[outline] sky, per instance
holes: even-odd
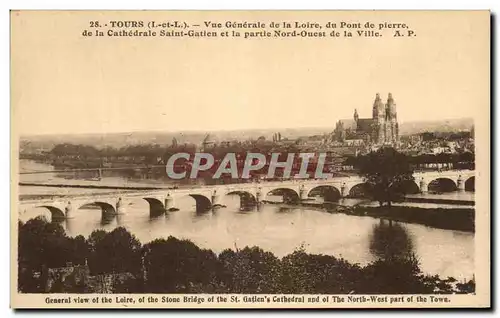
[[[294,13],[235,13],[231,16],[220,12],[162,13],[110,13],[106,16],[90,12],[71,13],[35,12],[15,13],[12,17],[11,60],[11,103],[13,127],[21,135],[84,133],[101,133],[160,130],[171,131],[201,131],[309,127],[334,127],[337,119],[352,118],[355,108],[361,118],[370,117],[375,94],[380,93],[383,100],[390,91],[396,101],[399,122],[446,119],[478,116],[478,109],[489,108],[489,15],[484,13],[428,12],[421,14],[367,11],[358,13],[345,12]],[[218,38],[196,39],[160,38],[85,38],[80,35],[91,20],[127,20],[182,19],[192,23],[233,20],[272,21],[374,21],[406,22],[416,33],[417,37],[397,39],[385,33],[383,38],[261,39],[228,39]]]

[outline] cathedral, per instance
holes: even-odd
[[[391,93],[388,94],[387,102],[384,104],[377,92],[373,105],[372,114],[372,118],[359,118],[356,108],[354,112],[353,120],[338,120],[333,136],[334,141],[342,143],[347,143],[355,141],[377,146],[386,145],[396,147],[399,141],[399,130],[398,126],[396,105]]]

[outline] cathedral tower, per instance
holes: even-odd
[[[373,115],[372,117],[373,121],[372,134],[372,138],[371,138],[374,142],[379,144],[384,142],[384,132],[385,112],[384,105],[380,97],[380,93],[377,93],[373,105]]]
[[[357,109],[354,110],[353,119],[347,120],[339,120],[336,124],[331,140],[343,143],[348,140],[354,141],[358,144],[377,146],[387,145],[388,146],[397,147],[399,142],[399,128],[397,118],[397,106],[391,93],[388,94],[387,100],[384,104],[379,93],[377,93],[374,100],[372,110],[372,118],[361,118],[358,113]]]
[[[384,109],[384,105],[380,97],[380,95],[381,94],[377,93],[373,104],[373,114],[372,118],[375,119],[382,115],[381,113],[382,113]]]
[[[389,93],[386,105],[386,117],[385,121],[386,125],[385,134],[385,142],[394,145],[398,144],[399,138],[399,129],[397,119],[397,111],[396,104],[391,93]]]
[[[396,104],[395,103],[391,93],[389,93],[388,96],[387,105],[389,112],[389,113],[391,116],[391,118],[396,118],[397,116]]]

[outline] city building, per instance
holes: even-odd
[[[390,92],[387,101],[385,105],[377,92],[372,111],[372,118],[360,118],[356,108],[352,120],[339,120],[336,125],[333,135],[333,141],[348,144],[354,144],[359,145],[361,141],[368,145],[379,145],[377,146],[389,145],[397,148],[399,141],[399,129],[398,125],[396,104]]]
[[[201,149],[203,151],[208,151],[212,149],[216,146],[216,142],[215,141],[209,133],[207,133],[203,141],[202,140]]]

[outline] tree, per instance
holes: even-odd
[[[377,257],[375,261],[363,267],[329,255],[308,254],[303,247],[280,259],[273,254],[256,247],[246,247],[241,250],[225,250],[217,256],[213,251],[200,248],[192,242],[171,237],[167,239],[157,239],[143,246],[139,241],[124,228],[118,228],[110,232],[95,230],[86,241],[82,236],[68,237],[59,224],[50,223],[40,217],[24,223],[19,222],[18,289],[24,293],[81,293],[99,290],[95,279],[88,279],[90,275],[105,273],[122,273],[112,277],[113,293],[205,293],[324,294],[386,294],[473,293],[475,289],[475,279],[460,284],[454,278],[441,279],[437,276],[425,276],[420,269],[418,260],[412,252],[411,238],[401,225],[383,222],[374,228],[370,250]],[[90,270],[82,266],[74,266],[68,273],[66,263],[81,264],[85,260],[85,255],[89,255]],[[49,270],[59,268],[56,272],[61,275],[48,275]]]
[[[108,233],[101,230],[93,231],[88,240],[90,247],[90,252],[89,263],[90,269],[93,274],[113,273],[119,273],[128,272],[135,274],[140,273],[141,265],[140,254],[142,245],[137,238],[121,226]]]
[[[375,152],[372,152],[360,158],[358,162],[358,166],[360,173],[363,177],[364,181],[368,184],[368,190],[374,200],[378,201],[381,207],[385,202],[389,207],[392,202],[396,201],[402,198],[405,193],[405,182],[414,181],[413,172],[409,158],[405,155],[398,152],[392,148],[382,148]]]
[[[433,281],[426,282],[428,278],[424,276],[420,269],[418,260],[414,255],[403,258],[394,258],[390,260],[380,259],[370,264],[363,268],[363,282],[357,292],[363,294],[426,294],[433,293],[434,285]]]
[[[71,249],[73,264],[82,265],[86,263],[87,259],[89,256],[89,246],[86,240],[82,235],[79,235],[74,238],[70,240],[72,249]]]
[[[363,277],[362,269],[356,264],[349,264],[347,261],[328,255],[307,254],[302,247],[293,253],[286,256],[282,259],[280,266],[280,292],[294,294],[346,294],[356,290]]]
[[[157,239],[143,246],[142,253],[144,261],[144,265],[147,275],[145,283],[145,287],[148,292],[159,293],[212,293],[218,284],[215,281],[216,273],[219,271],[217,257],[212,251],[201,249],[189,240],[180,240],[170,236],[167,240],[163,239]]]
[[[84,145],[78,144],[78,145],[66,143],[62,144],[58,144],[49,152],[53,155],[58,156],[80,156],[83,158],[94,158],[100,156],[99,150],[92,146],[88,145]]]
[[[66,263],[75,261],[75,255],[73,251],[72,239],[66,236],[64,230],[60,224],[50,223],[43,217],[38,217],[23,223],[19,222],[18,255],[18,268],[19,274],[18,278],[19,290],[23,292],[39,292],[43,290],[43,282],[40,275],[45,268],[51,268],[64,267]]]
[[[267,294],[279,292],[279,280],[280,260],[274,254],[265,251],[258,247],[246,247],[241,250],[234,251],[230,250],[225,250],[219,254],[219,260],[224,268],[221,275],[221,279],[228,288],[231,293],[262,293]]]

